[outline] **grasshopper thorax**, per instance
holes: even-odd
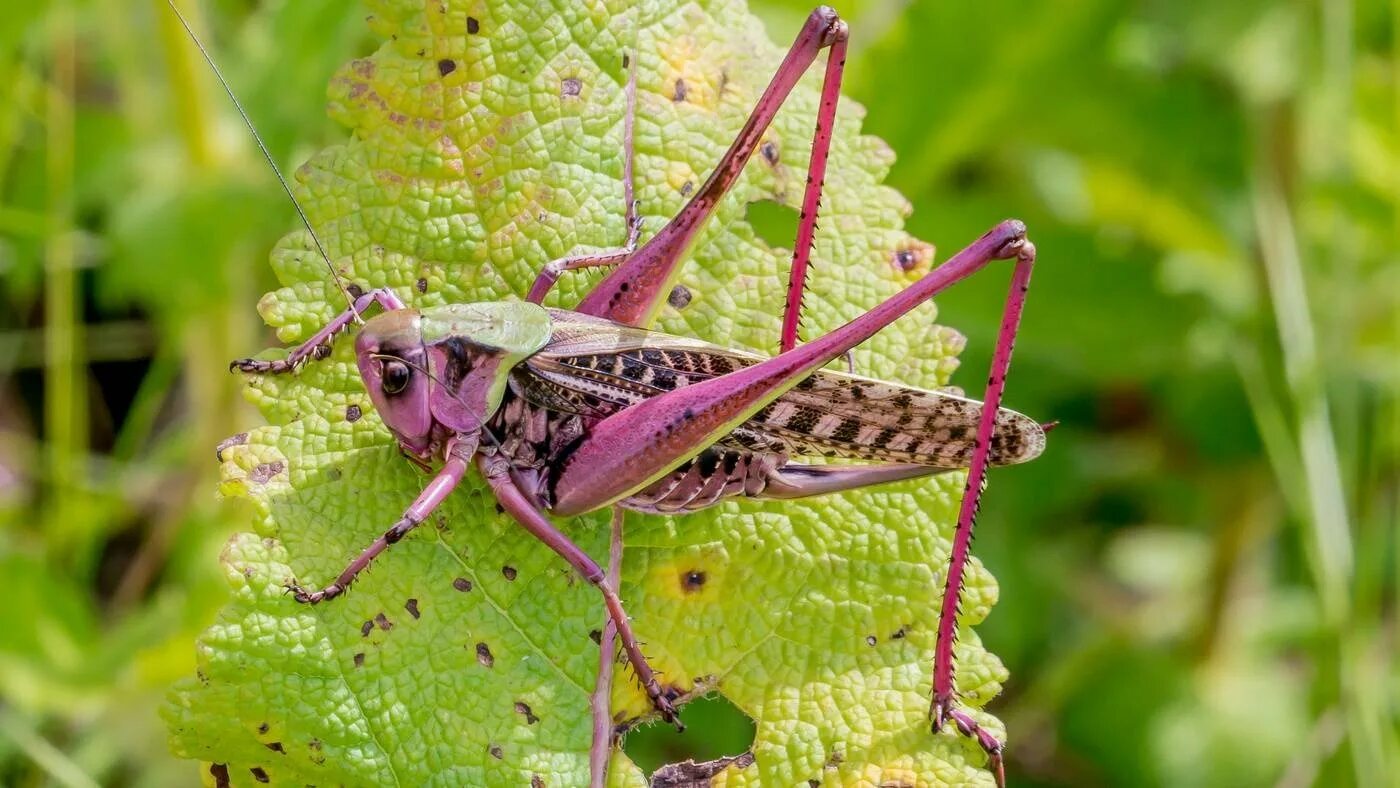
[[[553,327],[545,308],[522,302],[487,302],[471,304],[457,304],[421,309],[398,309],[381,314],[365,322],[356,339],[357,365],[374,406],[404,450],[425,459],[439,452],[446,439],[458,434],[476,435],[501,405],[511,368],[547,344]]]

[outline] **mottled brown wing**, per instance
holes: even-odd
[[[907,462],[946,468],[964,467],[969,463],[982,404],[948,393],[912,388],[849,374],[821,370],[790,389],[720,443],[738,448],[785,452],[792,456],[824,456],[890,462]],[[520,394],[541,407],[599,418],[655,395],[758,363],[764,358],[691,339],[632,328],[562,310],[550,311],[556,327],[550,343],[518,367],[514,382]],[[1003,408],[998,414],[991,455],[993,464],[1004,465],[1028,461],[1043,451],[1045,434],[1035,420]]]

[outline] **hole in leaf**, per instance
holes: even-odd
[[[797,230],[799,218],[798,211],[776,201],[766,199],[749,203],[746,210],[745,219],[753,228],[756,235],[773,248],[791,249]]]
[[[711,694],[685,704],[680,710],[680,717],[687,730],[679,734],[669,725],[658,723],[639,728],[627,734],[623,742],[623,751],[648,775],[664,765],[689,759],[699,762],[742,754],[752,746],[755,734],[755,725],[749,717],[720,694]]]

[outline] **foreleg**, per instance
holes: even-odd
[[[463,477],[476,444],[474,440],[459,443],[454,440],[448,447],[447,460],[444,466],[407,509],[399,520],[369,546],[342,571],[333,583],[319,590],[309,591],[293,580],[287,585],[296,601],[307,604],[314,604],[334,598],[344,593],[360,573],[381,553],[400,540],[430,515],[455,488]]]
[[[260,374],[278,374],[292,371],[306,361],[322,359],[329,355],[334,338],[355,322],[362,313],[375,303],[379,303],[384,310],[391,311],[404,308],[403,302],[388,288],[380,288],[356,297],[353,305],[340,313],[309,339],[294,349],[286,358],[275,360],[239,359],[230,363],[230,371],[237,370],[244,372]]]

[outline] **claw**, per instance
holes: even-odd
[[[242,372],[252,374],[276,374],[288,372],[294,368],[295,364],[286,360],[276,360],[270,361],[251,358],[241,358],[229,363],[229,372]]]
[[[948,699],[935,697],[930,707],[929,715],[931,722],[931,731],[935,734],[939,733],[943,728],[947,721],[947,712],[951,702]]]
[[[674,688],[661,686],[656,680],[660,673],[653,675],[652,681],[644,683],[643,688],[651,702],[654,710],[662,720],[674,726],[678,733],[685,731],[685,726],[680,720],[674,701],[678,696]]]
[[[1004,744],[978,724],[970,715],[953,708],[953,701],[951,697],[935,697],[930,705],[931,733],[938,734],[947,722],[951,721],[960,735],[973,739],[987,754],[986,768],[991,771],[998,788],[1005,788],[1004,757]]]
[[[229,364],[229,371],[239,371],[252,374],[280,374],[292,372],[308,361],[319,361],[328,358],[332,352],[332,347],[324,342],[311,347],[308,351],[305,347],[295,351],[290,355],[282,359],[270,360],[261,360],[253,358],[236,359]]]
[[[676,729],[677,733],[683,733],[685,730],[685,726],[678,716],[678,712],[671,699],[663,695],[658,698],[655,704],[659,713],[664,721],[673,725]]]
[[[287,592],[291,593],[295,601],[302,604],[314,605],[325,600],[339,595],[345,589],[337,584],[333,584],[321,590],[309,591],[294,580],[290,580],[285,585]]]

